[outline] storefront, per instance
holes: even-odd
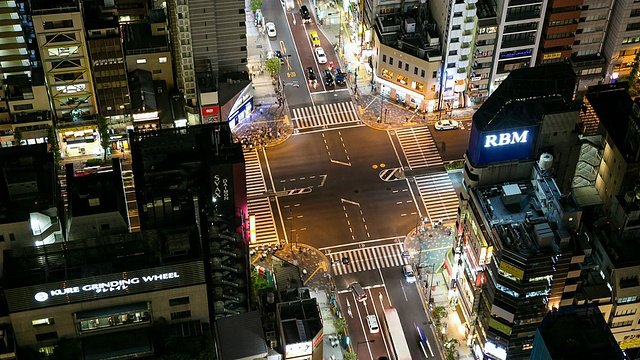
[[[100,145],[99,137],[95,127],[91,126],[84,127],[61,129],[62,141],[60,145],[62,157],[69,157],[89,155],[94,155],[98,156],[102,154],[102,149]]]
[[[150,112],[138,113],[132,115],[133,119],[133,125],[135,131],[140,132],[149,131],[159,129],[159,115],[158,111],[152,111]]]
[[[223,114],[228,114],[226,118],[229,124],[231,130],[232,130],[249,118],[254,108],[253,103],[253,97],[251,89],[251,86],[247,86],[233,99],[223,106],[222,109]]]
[[[379,85],[381,95],[409,107],[413,109],[418,109],[421,111],[433,111],[433,105],[435,104],[435,100],[429,101],[425,101],[425,96],[417,92],[395,84],[387,80],[380,78],[375,78]],[[416,87],[420,85],[412,81],[410,85]],[[401,76],[400,80],[406,82],[409,80]]]

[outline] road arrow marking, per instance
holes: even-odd
[[[354,205],[359,207],[361,205],[358,202],[352,201],[345,199],[341,198],[341,201],[342,203],[346,203]]]

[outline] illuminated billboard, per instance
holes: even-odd
[[[535,139],[537,132],[537,126],[531,126],[484,132],[478,130],[474,123],[471,129],[471,134],[469,142],[468,151],[469,158],[474,164],[479,165],[507,161],[526,159],[530,158],[535,143]]]

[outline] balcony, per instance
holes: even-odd
[[[506,21],[508,22],[512,22],[530,19],[535,19],[540,17],[540,10],[535,10],[537,11],[524,12],[512,13],[508,13],[506,17]]]
[[[459,69],[464,69],[468,68],[469,64],[469,57],[467,56],[460,56],[457,62],[456,63],[456,67]]]
[[[464,16],[469,17],[473,17],[476,15],[477,9],[475,5],[476,4],[468,4],[465,9],[464,13]]]
[[[466,30],[462,32],[462,35],[460,39],[462,43],[470,43],[473,39],[473,32],[470,30]]]
[[[458,55],[463,56],[469,56],[471,51],[471,46],[467,43],[462,43],[460,48],[458,51]]]
[[[468,76],[467,71],[466,69],[458,69],[456,73],[454,75],[454,79],[457,83],[457,81],[465,80],[467,77]]]
[[[461,26],[462,30],[469,31],[473,30],[475,26],[475,18],[473,17],[466,17],[468,18],[464,18],[464,21]]]

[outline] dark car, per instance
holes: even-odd
[[[300,13],[303,23],[309,23],[311,20],[310,14],[308,9],[305,4],[300,7]]]
[[[343,73],[340,68],[336,68],[335,71],[335,81],[337,85],[341,85],[341,86],[346,84],[346,75],[348,74]]]
[[[284,57],[281,51],[280,52],[279,50],[274,52],[274,56],[278,57],[280,60],[282,65],[283,64],[284,66]]]
[[[334,85],[334,80],[333,75],[332,75],[330,70],[324,70],[323,75],[324,84],[329,87],[333,87]]]
[[[310,83],[314,83],[317,82],[317,76],[312,67],[307,67],[307,75]]]

